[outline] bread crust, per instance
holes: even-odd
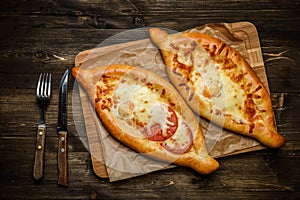
[[[180,93],[184,98],[189,106],[197,113],[203,117],[231,131],[254,138],[258,140],[267,147],[276,148],[282,146],[285,142],[284,138],[276,131],[274,118],[271,100],[268,92],[251,67],[241,55],[227,44],[218,39],[205,34],[197,33],[180,33],[172,35],[169,35],[164,31],[157,28],[151,28],[149,31],[151,39],[160,49],[167,68],[167,72],[170,79]],[[224,60],[229,60],[235,64],[247,80],[247,83],[251,83],[253,88],[255,85],[256,90],[253,94],[259,96],[260,107],[262,107],[264,111],[264,116],[263,123],[257,123],[253,124],[239,123],[231,119],[231,116],[226,115],[224,116],[211,114],[211,108],[208,109],[209,105],[199,97],[194,95],[194,90],[186,90],[186,88],[181,86],[184,84],[189,84],[185,75],[175,71],[174,62],[174,51],[171,46],[177,41],[186,39],[194,41],[208,52],[212,60],[215,59],[221,60],[225,62]],[[241,102],[242,105],[245,102]]]
[[[110,134],[122,143],[138,152],[143,153],[152,158],[158,160],[174,163],[178,165],[187,166],[192,168],[202,174],[209,174],[216,170],[219,166],[218,162],[210,156],[208,154],[206,148],[202,131],[197,120],[185,102],[172,85],[162,78],[146,70],[136,67],[125,65],[119,65],[101,66],[86,70],[83,70],[77,67],[73,68],[72,72],[74,77],[78,80],[81,85],[85,89],[94,105],[98,115]],[[103,109],[101,101],[94,101],[97,97],[97,90],[96,85],[103,74],[108,75],[115,75],[122,76],[128,73],[152,84],[159,90],[164,88],[166,92],[165,94],[169,101],[174,102],[170,106],[182,116],[183,120],[191,129],[195,135],[192,148],[187,152],[181,155],[170,152],[164,148],[158,143],[143,137],[136,137],[126,133],[122,127],[117,122],[113,114],[110,109]]]

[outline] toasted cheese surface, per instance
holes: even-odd
[[[135,134],[140,133],[139,137],[142,136],[140,129],[145,128],[148,130],[156,123],[160,124],[163,133],[165,133],[169,123],[168,118],[172,114],[168,112],[167,105],[160,102],[159,99],[159,93],[153,91],[148,88],[144,85],[139,85],[132,83],[128,83],[127,81],[123,83],[121,81],[116,88],[114,93],[112,97],[115,103],[115,104],[112,108],[112,112],[118,121],[126,121],[128,125],[126,125],[132,127],[137,130],[128,134]]]
[[[196,98],[210,110],[211,115],[223,117],[229,116],[235,123],[252,125],[255,122],[263,123],[262,119],[264,115],[265,110],[260,108],[260,104],[262,104],[260,95],[256,94],[261,88],[262,86],[255,88],[247,78],[248,73],[236,64],[228,57],[220,56],[222,53],[222,49],[217,53],[215,52],[218,47],[211,45],[197,42],[193,39],[186,37],[178,40],[173,40],[169,41],[169,48],[173,57],[172,58],[173,72],[179,76],[183,75],[186,79],[186,83],[182,83],[179,87],[186,87],[186,85],[193,90],[189,98],[189,100]],[[250,128],[249,132],[253,131]]]
[[[122,127],[122,130],[127,134],[139,138],[147,138],[153,141],[157,141],[168,150],[177,153],[183,153],[191,147],[193,139],[194,139],[192,131],[186,126],[180,113],[171,107],[174,106],[171,99],[165,97],[166,92],[164,88],[158,86],[158,85],[128,74],[121,76],[116,76],[104,75],[97,83],[97,99],[101,104],[101,108],[110,110],[115,120],[117,126]],[[158,133],[162,135],[159,138],[157,135]],[[181,149],[180,146],[184,146]]]

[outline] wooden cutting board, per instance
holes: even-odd
[[[253,24],[248,22],[238,22],[236,23],[209,24],[189,30],[187,31],[196,31],[205,29],[207,27],[213,28],[217,31],[221,31],[224,35],[230,39],[227,43],[231,44],[234,49],[234,41],[237,41],[241,50],[237,49],[246,59],[268,90],[268,83],[266,74],[257,30]],[[80,89],[80,95],[83,113],[86,129],[91,157],[94,171],[96,175],[102,178],[108,178],[107,168],[105,165],[102,142],[100,140],[97,120],[95,120],[95,114],[84,91]],[[110,52],[115,52],[131,45],[138,45],[147,42],[149,43],[149,39],[145,39],[136,41],[107,46],[88,50],[79,53],[76,57],[75,62],[75,66],[80,67],[89,65],[93,65],[99,55],[105,55],[110,56]],[[245,148],[240,148],[227,152],[222,150],[221,154],[216,147],[215,151],[209,152],[215,157],[222,157],[235,154],[263,149],[264,147],[258,143],[254,143],[249,146],[245,146]],[[230,37],[234,36],[234,38],[230,38]]]
[[[97,126],[94,120],[94,114],[89,100],[85,92],[80,88],[80,96],[82,105],[82,109],[84,118],[86,131],[88,139],[89,148],[91,156],[92,161],[93,169],[96,175],[102,178],[108,178],[106,167],[104,163],[104,158],[102,152],[102,148],[100,139],[98,136],[97,130],[96,126]]]

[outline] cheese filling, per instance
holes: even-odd
[[[211,57],[211,55],[200,44],[194,45],[194,41],[190,40],[190,45],[188,45],[184,42],[173,44],[171,47],[177,46],[172,50],[176,56],[177,60],[180,64],[174,65],[182,68],[178,70],[190,70],[190,73],[182,73],[185,74],[189,74],[189,81],[194,87],[195,97],[199,98],[209,108],[212,115],[218,115],[221,117],[229,116],[236,122],[245,124],[249,123],[249,116],[245,115],[247,109],[246,105],[247,97],[249,93],[244,87],[248,84],[244,78],[245,74],[239,70],[237,66],[230,60],[221,61]],[[254,105],[258,110],[257,101],[254,101]],[[182,64],[186,67],[181,67]]]
[[[99,102],[104,109],[108,109],[112,114],[114,118],[117,127],[121,128],[124,133],[137,138],[142,139],[146,138],[151,142],[155,142],[169,151],[176,154],[183,153],[190,149],[193,143],[194,137],[192,131],[184,121],[181,115],[166,102],[171,102],[171,97],[165,96],[166,92],[164,88],[156,87],[152,83],[148,83],[144,80],[129,76],[117,77],[113,79],[102,79],[97,82],[97,98],[96,102]],[[105,104],[109,98],[110,105]]]
[[[146,130],[150,132],[151,127],[156,124],[159,124],[162,130],[162,134],[166,134],[168,126],[175,125],[167,119],[173,114],[168,111],[168,106],[165,104],[159,101],[159,93],[154,92],[146,87],[141,85],[133,84],[127,82],[123,83],[120,82],[116,88],[112,98],[115,99],[116,105],[112,107],[112,112],[117,122],[122,124],[125,132],[136,137],[143,137],[141,130],[148,129]]]
[[[171,115],[172,113],[169,112],[166,106],[161,104],[156,103],[151,107],[149,115],[150,119],[150,120],[145,127],[149,133],[150,131],[151,133],[151,127],[158,123],[159,124],[162,131],[163,136],[167,137],[167,129],[168,127],[173,125],[174,127],[174,123],[170,122],[168,119]]]

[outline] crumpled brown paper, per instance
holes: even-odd
[[[111,182],[132,177],[174,166],[167,163],[159,162],[148,158],[143,155],[132,150],[117,141],[108,133],[95,112],[91,104],[87,103],[88,99],[84,91],[80,89],[83,113],[86,123],[90,149],[95,173],[101,177],[105,177],[105,169]],[[90,68],[98,66],[104,66],[112,64],[126,64],[147,69],[168,80],[163,60],[159,51],[148,38],[135,41],[101,47],[85,51],[78,54],[75,61],[75,65],[84,68]],[[253,24],[246,22],[240,22],[228,24],[209,24],[188,30],[188,32],[199,32],[208,34],[221,39],[240,52],[247,60],[264,84],[268,88],[267,80],[258,37],[256,30]],[[223,129],[196,115],[203,129],[209,154],[216,158],[256,150],[265,148],[255,140],[239,135],[235,134]],[[132,33],[128,32],[124,36],[127,36]],[[87,119],[87,115],[93,116]],[[103,166],[99,168],[102,162]]]

